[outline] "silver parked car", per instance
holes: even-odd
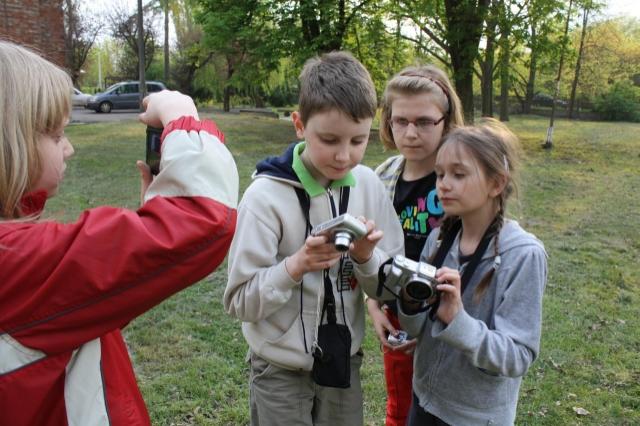
[[[73,88],[72,94],[71,99],[72,97],[72,105],[74,106],[78,106],[85,107],[89,100],[91,96],[82,92],[76,88]]]
[[[139,99],[140,95],[138,81],[128,81],[114,84],[108,88],[103,92],[90,97],[84,108],[91,109],[97,112],[109,113],[113,109],[140,109]],[[152,81],[146,81],[147,93],[158,92],[167,88],[162,82]]]

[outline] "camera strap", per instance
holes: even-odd
[[[471,279],[492,239],[495,235],[496,229],[496,222],[495,218],[487,228],[481,240],[464,270],[461,279],[461,295],[462,295]],[[451,248],[462,226],[461,220],[457,220],[447,234],[443,238],[432,263],[437,269],[441,268],[447,255]],[[438,298],[429,308],[429,315],[432,320],[434,319],[439,306],[440,299]]]
[[[320,326],[324,318],[325,310],[327,314],[327,322],[331,324],[337,323],[335,304],[335,299],[332,288],[333,284],[331,281],[329,273],[329,268],[323,269],[323,277],[325,294],[320,319],[318,326]],[[346,186],[340,188],[340,196],[338,208],[338,212],[336,215],[336,207],[333,198],[330,193],[328,194],[333,218],[346,213],[348,207],[350,191],[350,187]],[[344,256],[340,258],[338,274],[338,281],[340,283],[344,260]],[[342,307],[343,321],[346,326],[346,322],[342,291],[339,291],[341,297]]]
[[[314,344],[317,343],[318,335],[318,328],[322,323],[326,310],[328,323],[337,324],[335,304],[335,299],[332,288],[333,285],[331,281],[328,268],[323,270],[324,294],[324,298],[321,313],[320,310],[320,302],[318,299],[318,310],[317,321],[319,317],[319,320],[316,327]],[[305,239],[309,236],[312,228],[310,220],[310,198],[307,192],[302,188],[298,187],[294,187],[306,224],[305,233]],[[348,207],[350,191],[350,187],[346,186],[340,188],[340,196],[338,208],[339,215],[346,213]],[[302,281],[300,292],[300,317],[302,325],[305,351],[308,354],[306,335],[302,311],[303,303],[303,289],[304,281]],[[329,197],[332,214],[332,218],[337,217],[335,204],[332,196],[329,192]],[[340,282],[343,266],[343,256],[340,260],[338,275],[338,279]],[[342,296],[342,292],[340,292],[342,304],[342,311],[344,324],[346,325],[346,318]]]

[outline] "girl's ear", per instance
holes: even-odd
[[[304,139],[304,125],[302,121],[301,117],[298,111],[294,111],[291,116],[294,126],[296,132],[296,136],[301,139]]]
[[[501,174],[490,180],[491,184],[489,194],[492,197],[496,197],[504,191],[508,181],[507,175]]]

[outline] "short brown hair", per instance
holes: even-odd
[[[387,84],[382,99],[382,110],[380,122],[380,137],[385,149],[396,149],[391,128],[392,103],[397,97],[421,94],[429,94],[441,111],[445,115],[443,137],[452,129],[464,125],[461,102],[447,75],[438,67],[429,65],[407,67],[392,77]]]
[[[299,114],[304,125],[314,113],[322,112],[332,109],[338,109],[357,122],[361,119],[371,118],[375,116],[377,105],[377,98],[374,85],[369,73],[361,63],[348,52],[340,51],[335,51],[307,60],[300,75]]]

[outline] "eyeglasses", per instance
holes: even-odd
[[[445,119],[446,115],[443,115],[440,119],[436,120],[426,119],[428,118],[420,118],[416,120],[409,120],[405,118],[399,117],[393,117],[390,122],[392,129],[397,132],[405,132],[410,124],[414,125],[418,132],[427,133],[431,131],[440,123]]]

